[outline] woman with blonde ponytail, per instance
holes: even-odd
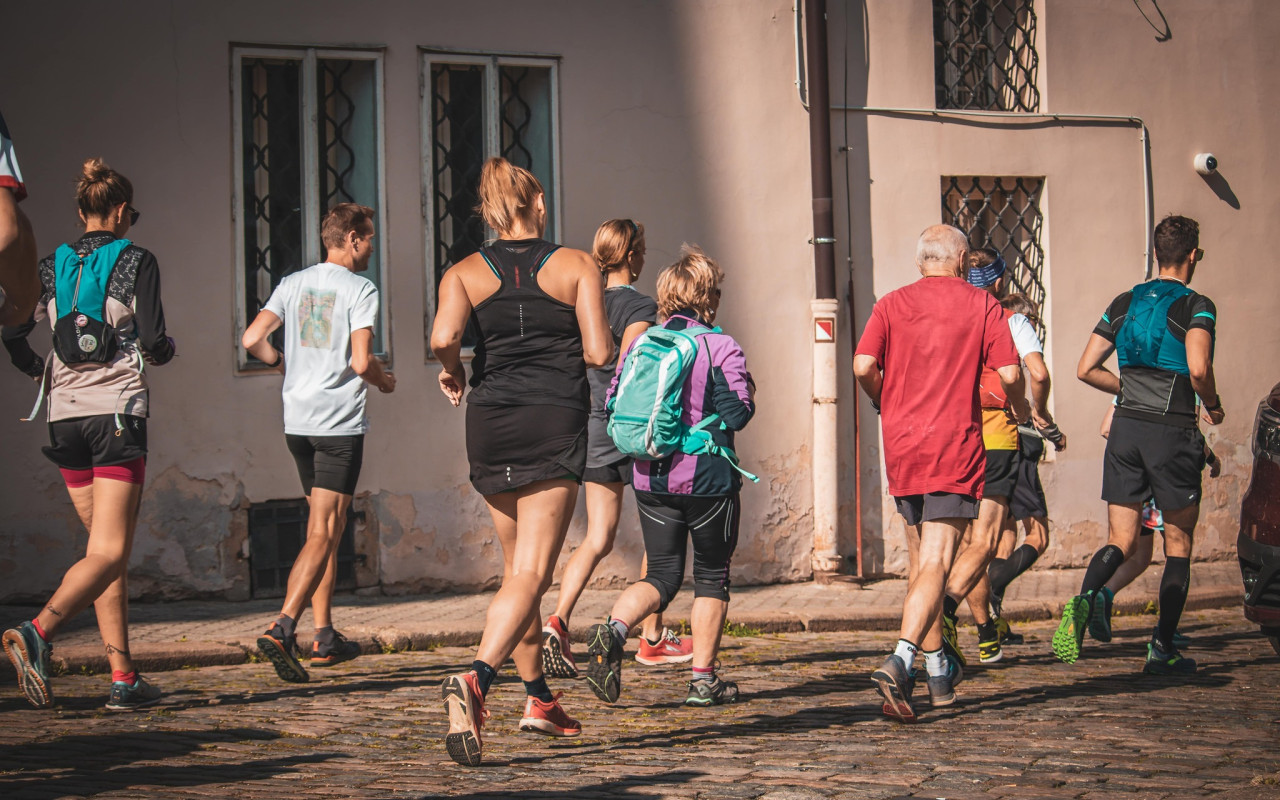
[[[585,539],[568,560],[563,573],[555,613],[548,618],[543,630],[543,664],[548,676],[568,678],[578,677],[578,667],[570,649],[569,617],[599,562],[612,550],[617,533],[624,487],[631,484],[632,460],[618,452],[608,434],[605,399],[619,360],[617,355],[607,365],[587,372],[592,390],[592,404],[588,427],[588,455],[584,481],[588,521]],[[605,279],[605,309],[618,355],[628,351],[633,341],[656,321],[657,305],[652,298],[636,290],[633,284],[643,270],[646,250],[644,226],[630,219],[611,219],[600,225],[595,236],[592,254]],[[645,665],[686,662],[692,658],[692,642],[662,628],[660,613],[645,619],[636,660]]]
[[[547,686],[541,660],[540,601],[549,585],[586,468],[588,412],[591,404],[586,368],[604,366],[613,356],[613,342],[605,313],[602,276],[590,255],[543,240],[547,209],[542,187],[535,176],[501,158],[491,158],[483,167],[479,185],[480,213],[499,238],[450,268],[442,278],[430,346],[442,365],[439,381],[442,391],[456,408],[462,401],[467,381],[461,354],[462,335],[470,322],[479,337],[474,354],[466,414],[466,442],[471,482],[489,507],[504,556],[503,583],[489,607],[484,634],[470,670],[447,678],[441,688],[450,723],[445,742],[449,756],[460,765],[477,766],[482,758],[481,728],[486,718],[485,697],[501,665],[512,657],[527,692],[520,730],[552,736],[577,736],[582,727],[565,713]]]

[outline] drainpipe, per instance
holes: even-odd
[[[804,0],[804,9],[812,191],[813,235],[816,298],[810,302],[814,334],[812,403],[813,411],[813,438],[811,471],[814,495],[812,568],[815,580],[826,583],[842,566],[836,540],[838,511],[837,366],[836,325],[839,307],[835,292],[835,271],[832,173],[826,6],[826,0]]]

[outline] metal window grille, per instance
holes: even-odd
[[[965,232],[972,248],[991,247],[1002,253],[1010,269],[1010,285],[1008,291],[1024,294],[1040,313],[1041,321],[1036,325],[1043,341],[1046,332],[1043,322],[1043,311],[1046,294],[1043,271],[1044,251],[1041,242],[1044,220],[1040,203],[1045,179],[1034,177],[943,177],[941,183],[942,221]]]
[[[256,598],[281,597],[285,595],[289,573],[305,542],[309,509],[308,502],[304,499],[270,501],[251,505],[249,512],[249,531],[251,586],[251,597]],[[355,552],[354,541],[354,522],[361,514],[349,511],[346,524],[338,548],[336,590],[352,590],[356,588],[356,565],[364,561],[364,556]]]
[[[1039,110],[1040,94],[1037,84],[1039,57],[1035,47],[1037,21],[1033,0],[934,0],[935,72],[936,107],[940,109],[965,109],[1034,112]]]

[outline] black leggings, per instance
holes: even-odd
[[[643,581],[657,588],[661,599],[658,611],[665,610],[678,591],[683,581],[688,540],[692,538],[694,553],[693,575],[696,597],[711,597],[726,601],[729,597],[731,558],[737,544],[740,519],[740,503],[738,494],[715,496],[694,496],[659,494],[635,491],[648,562],[647,573]]]

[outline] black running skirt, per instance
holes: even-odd
[[[506,406],[478,405],[469,403],[466,412],[466,445],[470,468],[470,480],[479,493],[486,495],[512,490],[539,481],[554,479],[580,480],[585,470],[587,441],[587,411],[552,405]]]

